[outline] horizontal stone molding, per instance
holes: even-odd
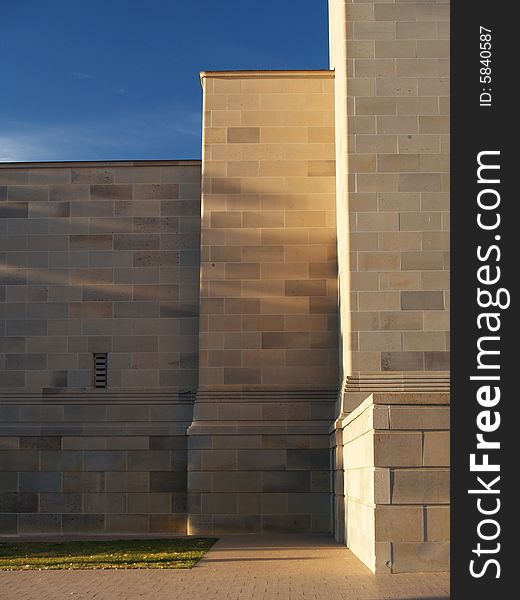
[[[35,435],[51,435],[64,436],[71,435],[86,436],[109,435],[185,435],[188,427],[192,421],[195,392],[191,390],[171,390],[156,390],[148,395],[138,391],[127,391],[112,392],[108,390],[91,390],[82,392],[66,390],[57,394],[40,394],[20,393],[13,395],[4,393],[0,395],[0,436]]]
[[[405,372],[387,374],[378,372],[376,373],[359,373],[348,375],[343,384],[343,393],[356,392],[388,392],[392,391],[407,392],[449,392],[450,388],[450,376],[449,372],[419,372],[415,373]]]
[[[220,402],[223,398],[227,401],[240,401],[258,398],[264,399],[270,401],[278,401],[287,399],[308,400],[322,399],[329,400],[335,400],[337,389],[336,387],[324,388],[293,388],[295,389],[264,387],[266,388],[236,389],[221,389],[217,388],[201,389],[197,390],[197,400]]]
[[[253,421],[249,422],[241,421],[237,421],[193,422],[188,429],[189,435],[253,435],[264,434],[268,435],[287,434],[303,434],[328,435],[330,428],[329,423],[316,423],[312,421],[294,421],[276,421],[268,423],[260,421]]]
[[[79,404],[116,403],[136,403],[140,404],[144,402],[169,403],[173,401],[193,402],[196,394],[195,389],[163,388],[115,389],[51,388],[45,388],[40,391],[26,391],[0,390],[0,404],[49,404],[56,403],[60,404],[71,403]]]

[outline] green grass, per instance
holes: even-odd
[[[172,538],[168,539],[94,541],[82,541],[51,543],[38,542],[30,543],[0,543],[0,570],[38,570],[79,569],[176,569],[193,567],[212,546],[216,542],[216,538]]]

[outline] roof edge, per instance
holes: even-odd
[[[72,167],[76,168],[95,167],[125,167],[148,166],[197,166],[201,165],[201,159],[182,159],[180,160],[134,160],[98,161],[38,161],[16,162],[0,162],[0,169],[33,168],[47,168],[51,167],[62,168]]]
[[[201,81],[207,77],[223,77],[230,78],[234,77],[241,78],[250,78],[266,76],[283,78],[300,77],[306,77],[304,76],[314,77],[319,76],[321,77],[334,78],[334,70],[328,69],[322,69],[320,70],[239,70],[217,71],[202,71],[199,73]]]

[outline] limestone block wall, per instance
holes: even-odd
[[[300,72],[231,72],[202,74],[204,116],[203,138],[200,359],[200,387],[316,386],[337,386],[337,310],[333,77],[329,71]]]
[[[193,399],[198,377],[198,329],[200,233],[200,161],[139,162],[0,165],[0,531],[1,535],[170,532],[185,533],[187,520],[186,430],[192,419]],[[93,390],[94,353],[107,353],[108,389]]]
[[[0,164],[0,388],[37,391],[47,388],[90,388],[93,384],[93,352],[108,353],[108,384],[109,388],[197,387],[200,214],[200,161],[145,161],[109,163],[40,163]]]
[[[332,532],[331,513],[331,478],[328,434],[334,414],[335,390],[312,390],[308,392],[279,390],[231,391],[199,393],[194,408],[194,421],[189,429],[188,448],[188,534],[260,533],[279,532],[293,533],[310,532],[328,533]]]
[[[344,484],[346,531],[346,544],[374,572],[444,571],[449,569],[449,395],[441,393],[382,393],[371,395],[337,426],[342,429],[343,444],[338,449],[343,455],[345,473]]]
[[[357,2],[353,0],[330,0],[331,66],[335,71],[338,248],[341,297],[342,368],[346,390],[361,391],[400,389],[447,389],[449,364],[449,42],[449,1],[433,1]],[[344,410],[351,410],[358,400],[345,398]]]
[[[185,534],[187,525],[187,443],[186,430],[192,419],[193,397],[191,393],[174,394],[171,389],[166,392],[148,390],[145,398],[142,392],[114,391],[62,391],[58,393],[28,394],[0,391],[0,536],[67,535],[90,534],[103,535],[153,533]]]

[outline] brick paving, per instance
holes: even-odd
[[[196,567],[190,570],[125,570],[0,572],[0,600],[59,600],[63,599],[128,600],[148,599],[152,600],[263,599],[291,600],[295,599],[330,600],[442,600],[449,598],[449,574],[411,574],[374,576],[348,549],[335,543],[330,537],[301,535],[281,536],[263,536],[252,535],[222,537]]]

